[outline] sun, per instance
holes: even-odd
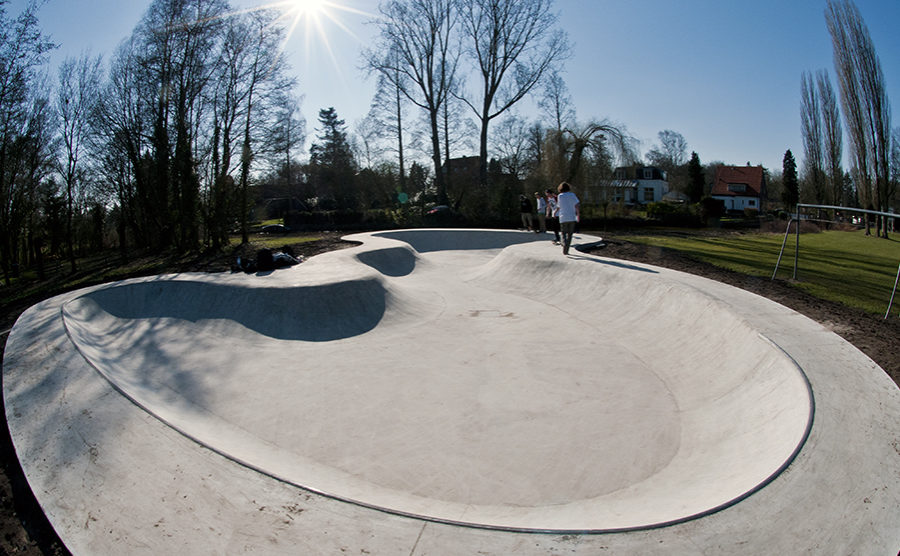
[[[317,17],[325,12],[330,3],[326,0],[289,0],[283,4],[287,12],[292,12],[297,16],[301,18],[305,16],[313,17]]]
[[[279,24],[284,26],[285,34],[281,48],[285,51],[289,50],[289,44],[298,38],[303,42],[302,51],[307,63],[312,59],[323,58],[330,58],[337,72],[341,70],[335,56],[332,39],[340,38],[334,33],[348,35],[357,42],[362,42],[359,38],[343,20],[342,16],[360,16],[372,19],[375,15],[352,5],[360,3],[366,4],[371,0],[272,0],[259,2],[259,0],[235,0],[239,5],[244,4],[243,8],[233,14],[267,10],[272,10],[279,14],[277,18]]]

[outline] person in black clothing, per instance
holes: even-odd
[[[520,211],[523,228],[531,232],[533,225],[532,210],[532,202],[524,195],[520,195]]]

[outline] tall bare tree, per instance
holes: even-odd
[[[205,100],[214,74],[224,18],[228,11],[226,0],[153,0],[135,32],[137,47],[139,81],[152,85],[152,103],[148,103],[151,132],[152,169],[147,180],[152,192],[150,205],[158,232],[154,237],[156,248],[174,245],[183,250],[195,249],[199,241],[199,219],[200,182],[198,172],[198,135],[204,116]]]
[[[286,190],[291,191],[298,183],[294,180],[293,169],[298,165],[294,155],[301,150],[306,138],[306,122],[300,110],[302,98],[288,91],[284,91],[273,97],[272,110],[274,116],[267,133],[268,137],[263,138],[266,142],[265,149],[276,171],[284,176]]]
[[[407,98],[415,105],[424,110],[428,118],[431,135],[431,153],[439,202],[445,204],[448,198],[442,168],[440,124],[441,109],[451,92],[459,56],[453,34],[457,19],[454,0],[391,0],[380,7],[382,17],[377,21],[381,32],[380,45],[364,53],[367,65],[379,72]],[[384,57],[384,52],[395,52],[395,56]]]
[[[857,7],[851,0],[828,0],[825,15],[828,28],[832,38],[835,68],[838,78],[845,125],[850,138],[850,145],[859,179],[858,188],[860,199],[866,207],[886,211],[890,203],[889,149],[890,145],[891,119],[890,107],[885,88],[883,71],[867,28]],[[887,228],[882,226],[882,219],[877,219],[876,233],[887,238]]]
[[[844,182],[842,165],[843,147],[839,107],[836,95],[826,70],[819,70],[816,75],[816,80],[822,119],[823,157],[824,168],[827,173],[829,185],[829,201],[835,205],[842,206],[844,202]]]
[[[818,90],[812,74],[804,71],[801,75],[801,127],[804,150],[805,182],[811,186],[810,198],[820,204],[824,202],[825,197],[824,149],[823,120],[821,106]]]
[[[663,130],[658,133],[659,144],[647,152],[648,162],[666,172],[668,180],[673,189],[686,192],[687,186],[686,168],[688,143],[680,133],[672,130]]]
[[[120,44],[111,60],[108,77],[102,90],[93,122],[93,148],[108,194],[118,206],[118,217],[117,228],[122,256],[126,255],[127,244],[125,240],[128,229],[136,244],[146,248],[152,235],[148,231],[155,228],[156,221],[149,218],[155,213],[148,209],[151,189],[148,183],[149,175],[145,155],[149,147],[148,102],[152,102],[152,94],[148,89],[148,84],[140,80],[138,44],[132,36]]]
[[[494,143],[495,155],[505,173],[513,175],[524,180],[527,168],[527,153],[529,145],[529,123],[520,117],[513,115],[500,120],[497,126],[496,134],[497,138]]]
[[[544,82],[543,94],[538,103],[539,107],[543,113],[553,124],[549,131],[551,137],[556,143],[546,151],[556,158],[553,167],[560,168],[565,166],[565,156],[566,150],[564,130],[576,126],[575,111],[565,82],[556,68],[551,68],[549,75]]]
[[[576,112],[568,88],[558,69],[552,66],[544,83],[542,96],[538,102],[538,106],[553,124],[555,129],[560,131],[575,124]]]
[[[66,219],[67,253],[72,273],[76,272],[76,261],[73,247],[74,241],[73,221],[75,196],[79,187],[84,185],[83,174],[83,159],[87,147],[91,121],[96,111],[95,106],[100,94],[101,58],[84,54],[78,58],[66,58],[59,67],[59,83],[57,91],[56,108],[60,124],[63,151],[58,170],[66,190]]]
[[[400,190],[406,192],[406,145],[404,139],[404,134],[408,134],[404,104],[406,97],[400,84],[404,82],[405,78],[403,74],[399,72],[396,58],[397,52],[393,50],[385,55],[388,59],[384,65],[385,71],[393,71],[393,78],[388,80],[383,71],[378,73],[376,92],[373,98],[367,118],[375,124],[375,131],[378,137],[389,141],[393,145],[387,149],[396,154],[399,173],[399,184]]]
[[[281,45],[283,41],[283,28],[274,25],[276,15],[268,11],[256,11],[252,13],[249,73],[245,81],[245,99],[243,141],[241,147],[241,164],[239,185],[241,202],[241,223],[242,243],[249,242],[247,216],[249,208],[249,181],[251,164],[255,155],[254,142],[254,123],[258,121],[257,115],[263,111],[267,101],[276,100],[294,85],[294,81],[284,77],[286,63]]]
[[[897,189],[900,184],[900,126],[892,130],[892,143],[890,159],[891,169],[891,173],[890,188],[892,196],[896,194]]]
[[[36,15],[37,6],[36,2],[29,2],[23,12],[14,19],[7,18],[4,4],[0,4],[0,264],[3,270],[5,282],[10,284],[10,271],[18,256],[16,247],[21,228],[23,204],[19,202],[23,194],[20,178],[25,168],[22,149],[29,140],[27,134],[29,114],[38,95],[32,94],[40,66],[45,62],[47,52],[55,46],[42,35]]]
[[[558,17],[552,10],[553,0],[459,0],[464,32],[468,42],[468,51],[475,64],[475,69],[480,79],[480,92],[475,96],[465,100],[480,120],[480,180],[483,185],[487,183],[488,169],[488,130],[490,122],[528,95],[551,68],[570,54],[566,33],[555,28]]]

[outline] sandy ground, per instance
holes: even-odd
[[[769,298],[793,309],[821,323],[849,341],[880,365],[900,385],[900,354],[896,349],[896,340],[900,335],[900,318],[893,317],[885,321],[881,316],[869,314],[815,298],[796,289],[786,282],[750,277],[698,262],[673,252],[613,239],[603,248],[594,252],[598,255],[647,263],[696,274],[736,286]],[[68,554],[43,515],[23,476],[10,441],[7,429],[3,427],[0,437],[0,460],[2,467],[0,474],[0,554]],[[22,304],[0,309],[0,345],[5,346],[7,334],[20,313],[39,299],[34,299]],[[307,255],[347,246],[335,233],[311,248]],[[178,270],[226,270],[229,262],[223,261],[210,265],[208,261],[197,269],[183,268]]]

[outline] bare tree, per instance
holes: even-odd
[[[454,0],[391,0],[379,8],[383,17],[377,21],[381,32],[381,42],[377,47],[364,53],[369,67],[379,72],[408,99],[427,113],[431,135],[431,156],[435,173],[435,182],[439,202],[445,204],[448,198],[442,170],[440,123],[441,110],[448,97],[453,86],[458,57],[453,37],[453,33],[457,18]],[[383,57],[384,52],[394,52],[395,56]]]
[[[891,178],[889,182],[889,193],[892,199],[896,194],[900,181],[900,127],[892,129],[892,142],[890,159],[891,171]],[[894,229],[896,230],[896,225]]]
[[[151,190],[149,207],[157,230],[153,237],[156,248],[163,248],[173,244],[181,250],[194,249],[199,243],[199,217],[200,181],[198,173],[198,135],[204,120],[205,101],[214,74],[227,4],[224,0],[153,0],[135,32],[138,80],[145,85],[152,102],[147,103],[150,124],[151,170],[146,181]]]
[[[564,130],[570,127],[576,127],[575,112],[565,82],[554,67],[543,85],[543,95],[538,104],[539,107],[553,124],[549,136],[557,143],[547,149],[547,153],[555,158],[553,166],[557,168],[563,168],[566,163],[565,154],[566,150]]]
[[[249,205],[249,186],[250,168],[254,158],[253,136],[255,116],[264,109],[265,100],[277,99],[280,93],[291,88],[295,82],[284,78],[285,62],[283,51],[280,47],[283,40],[283,28],[274,25],[275,15],[267,11],[251,12],[251,29],[249,51],[249,70],[244,83],[245,99],[243,141],[241,147],[241,165],[239,185],[240,191],[241,227],[242,243],[249,243],[249,237],[247,216]]]
[[[399,172],[399,184],[401,191],[406,191],[406,147],[404,141],[404,134],[406,117],[404,109],[405,98],[401,84],[406,78],[398,69],[398,65],[394,59],[398,54],[393,50],[387,54],[388,61],[384,65],[385,71],[393,71],[393,79],[388,79],[383,72],[379,72],[376,90],[367,118],[374,124],[374,130],[378,138],[388,140],[393,143],[393,147],[389,147],[390,151],[396,153]]]
[[[538,106],[553,123],[556,130],[561,131],[567,127],[574,125],[576,114],[566,83],[556,68],[551,68],[543,88],[543,94],[538,102]]]
[[[834,204],[840,206],[844,204],[844,182],[842,166],[843,147],[842,142],[842,129],[840,121],[840,115],[837,98],[826,70],[819,70],[816,75],[816,79],[822,119],[823,157],[824,168],[828,174],[830,201]]]
[[[276,169],[281,168],[286,172],[287,188],[291,189],[296,184],[292,181],[290,169],[295,163],[294,152],[301,150],[306,138],[306,122],[300,111],[301,97],[288,93],[274,96],[272,107],[274,117],[268,132],[268,138],[263,138],[266,142],[266,150],[270,155],[272,162]]]
[[[817,203],[823,203],[825,199],[824,166],[824,149],[823,124],[822,113],[818,90],[811,73],[804,71],[801,75],[801,128],[804,147],[806,182],[811,186],[812,199]]]
[[[554,64],[566,58],[570,52],[566,34],[555,28],[558,17],[552,10],[552,0],[460,0],[464,32],[469,42],[468,50],[481,80],[479,95],[466,101],[479,119],[481,128],[480,139],[480,180],[483,185],[487,183],[488,143],[488,130],[491,120],[502,114],[532,91]]]
[[[650,164],[658,167],[666,172],[668,180],[674,189],[682,191],[687,190],[686,168],[688,143],[680,133],[672,130],[663,130],[658,133],[659,145],[648,152],[647,157]]]
[[[891,169],[890,192],[892,198],[896,193],[900,180],[900,127],[892,129],[892,142],[890,159]]]
[[[385,151],[381,145],[381,127],[377,121],[370,114],[355,122],[353,137],[351,137],[351,147],[354,152],[355,159],[359,161],[361,167],[370,169],[374,167]]]
[[[851,0],[828,0],[825,15],[833,45],[835,69],[838,76],[845,124],[851,140],[851,148],[858,176],[858,190],[861,200],[866,207],[886,211],[890,204],[889,153],[891,124],[890,107],[886,92],[883,73],[867,28],[857,7]],[[882,219],[877,219],[876,234],[887,237],[886,227],[882,227]]]
[[[147,85],[139,79],[138,60],[135,51],[137,47],[136,41],[132,38],[123,42],[116,51],[111,61],[108,77],[100,96],[92,124],[92,148],[103,176],[103,182],[108,188],[106,193],[118,203],[118,218],[117,229],[123,258],[126,252],[126,231],[130,228],[134,241],[145,247],[155,222],[148,218],[154,213],[148,209],[150,192],[145,154],[149,147],[148,102],[152,97],[146,89]]]
[[[83,158],[87,146],[91,120],[95,113],[95,104],[100,94],[101,59],[99,56],[92,58],[85,54],[76,59],[70,57],[63,61],[59,68],[59,86],[57,91],[56,108],[60,123],[63,151],[58,170],[66,190],[66,214],[67,254],[72,272],[76,272],[76,261],[73,247],[74,241],[73,227],[74,201],[77,190],[83,183]]]
[[[501,120],[497,125],[495,145],[495,156],[499,161],[504,172],[515,176],[521,180],[525,177],[527,166],[526,158],[529,144],[529,123],[520,117],[513,115]]]
[[[29,139],[26,133],[29,112],[34,106],[36,95],[32,95],[31,91],[37,78],[37,70],[45,61],[47,52],[56,47],[41,34],[36,16],[37,4],[30,1],[23,12],[14,20],[6,18],[4,5],[0,3],[0,259],[6,284],[10,284],[10,270],[18,257],[16,247],[20,232],[24,206],[20,203],[23,193],[19,179],[24,169],[24,152],[22,148]]]

